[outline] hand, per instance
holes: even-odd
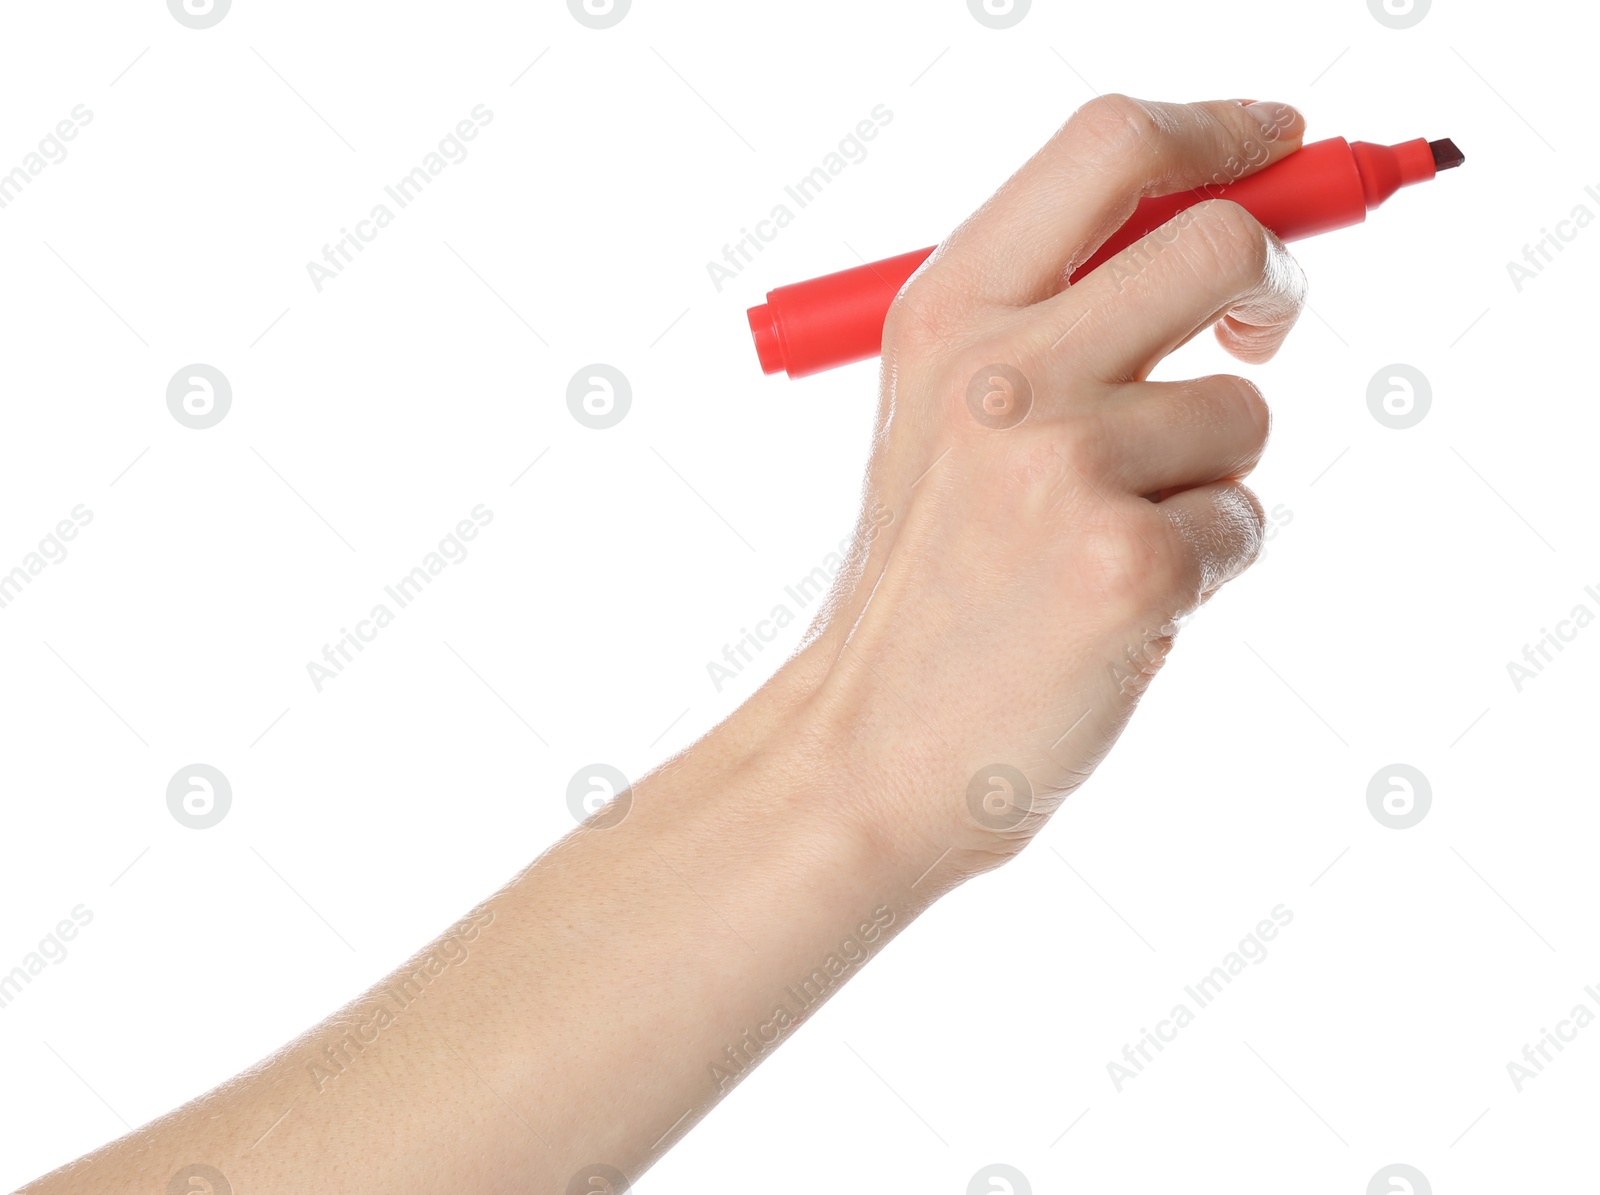
[[[1087,105],[935,254],[895,300],[885,331],[878,432],[854,554],[795,669],[811,674],[812,702],[850,764],[850,805],[917,868],[953,848],[943,886],[1014,854],[1108,752],[1171,646],[1176,621],[1253,563],[1262,545],[1262,506],[1240,481],[1258,461],[1268,435],[1269,411],[1256,386],[1234,375],[1165,383],[1145,380],[1160,359],[1210,325],[1226,350],[1248,363],[1271,358],[1303,307],[1305,278],[1280,241],[1236,203],[1202,202],[1069,287],[1064,282],[1131,213],[1137,200],[1251,172],[1299,148],[1304,122],[1289,106],[1228,101],[1173,106],[1108,95]]]

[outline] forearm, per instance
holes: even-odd
[[[619,823],[576,831],[416,958],[249,1074],[37,1185],[35,1191],[159,1191],[186,1165],[203,1162],[224,1174],[234,1191],[303,1189],[308,1175],[322,1191],[380,1192],[438,1188],[560,1190],[583,1168],[601,1162],[634,1179],[866,962],[920,907],[908,858],[862,817],[849,761],[830,753],[826,726],[792,697],[768,693],[683,757],[634,785]]]

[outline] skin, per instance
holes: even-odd
[[[800,650],[727,721],[564,839],[387,981],[233,1081],[24,1189],[41,1194],[227,1190],[255,1192],[605,1191],[637,1177],[889,939],[943,893],[1014,856],[1111,748],[1172,643],[1174,623],[1251,564],[1262,546],[1262,507],[1240,481],[1262,454],[1270,418],[1259,391],[1237,376],[1154,383],[1145,379],[1164,355],[1208,327],[1237,359],[1260,362],[1275,353],[1303,307],[1304,278],[1281,244],[1238,205],[1211,200],[1069,287],[1064,282],[1143,197],[1246,174],[1299,148],[1304,122],[1291,107],[1231,101],[1169,106],[1108,95],[1085,106],[944,244],[895,301],[885,331],[880,406],[862,513],[850,559]]]

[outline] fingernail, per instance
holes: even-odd
[[[1273,101],[1258,101],[1246,104],[1244,110],[1255,118],[1263,130],[1273,136],[1279,135],[1294,124],[1298,114],[1294,108],[1284,103]]]

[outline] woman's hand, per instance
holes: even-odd
[[[1271,358],[1301,312],[1305,278],[1282,244],[1238,204],[1201,203],[1069,287],[1065,281],[1131,213],[1138,199],[1238,177],[1299,148],[1304,121],[1287,105],[1226,101],[1176,106],[1107,95],[1087,105],[932,257],[895,300],[885,331],[878,431],[855,550],[807,647],[790,665],[812,677],[812,705],[852,766],[852,807],[916,869],[941,859],[939,888],[1015,853],[1108,752],[1171,645],[1174,623],[1251,564],[1262,546],[1262,509],[1241,480],[1258,461],[1268,434],[1269,410],[1253,383],[1226,374],[1175,383],[1145,380],[1159,360],[1209,325],[1232,355],[1253,363]]]

